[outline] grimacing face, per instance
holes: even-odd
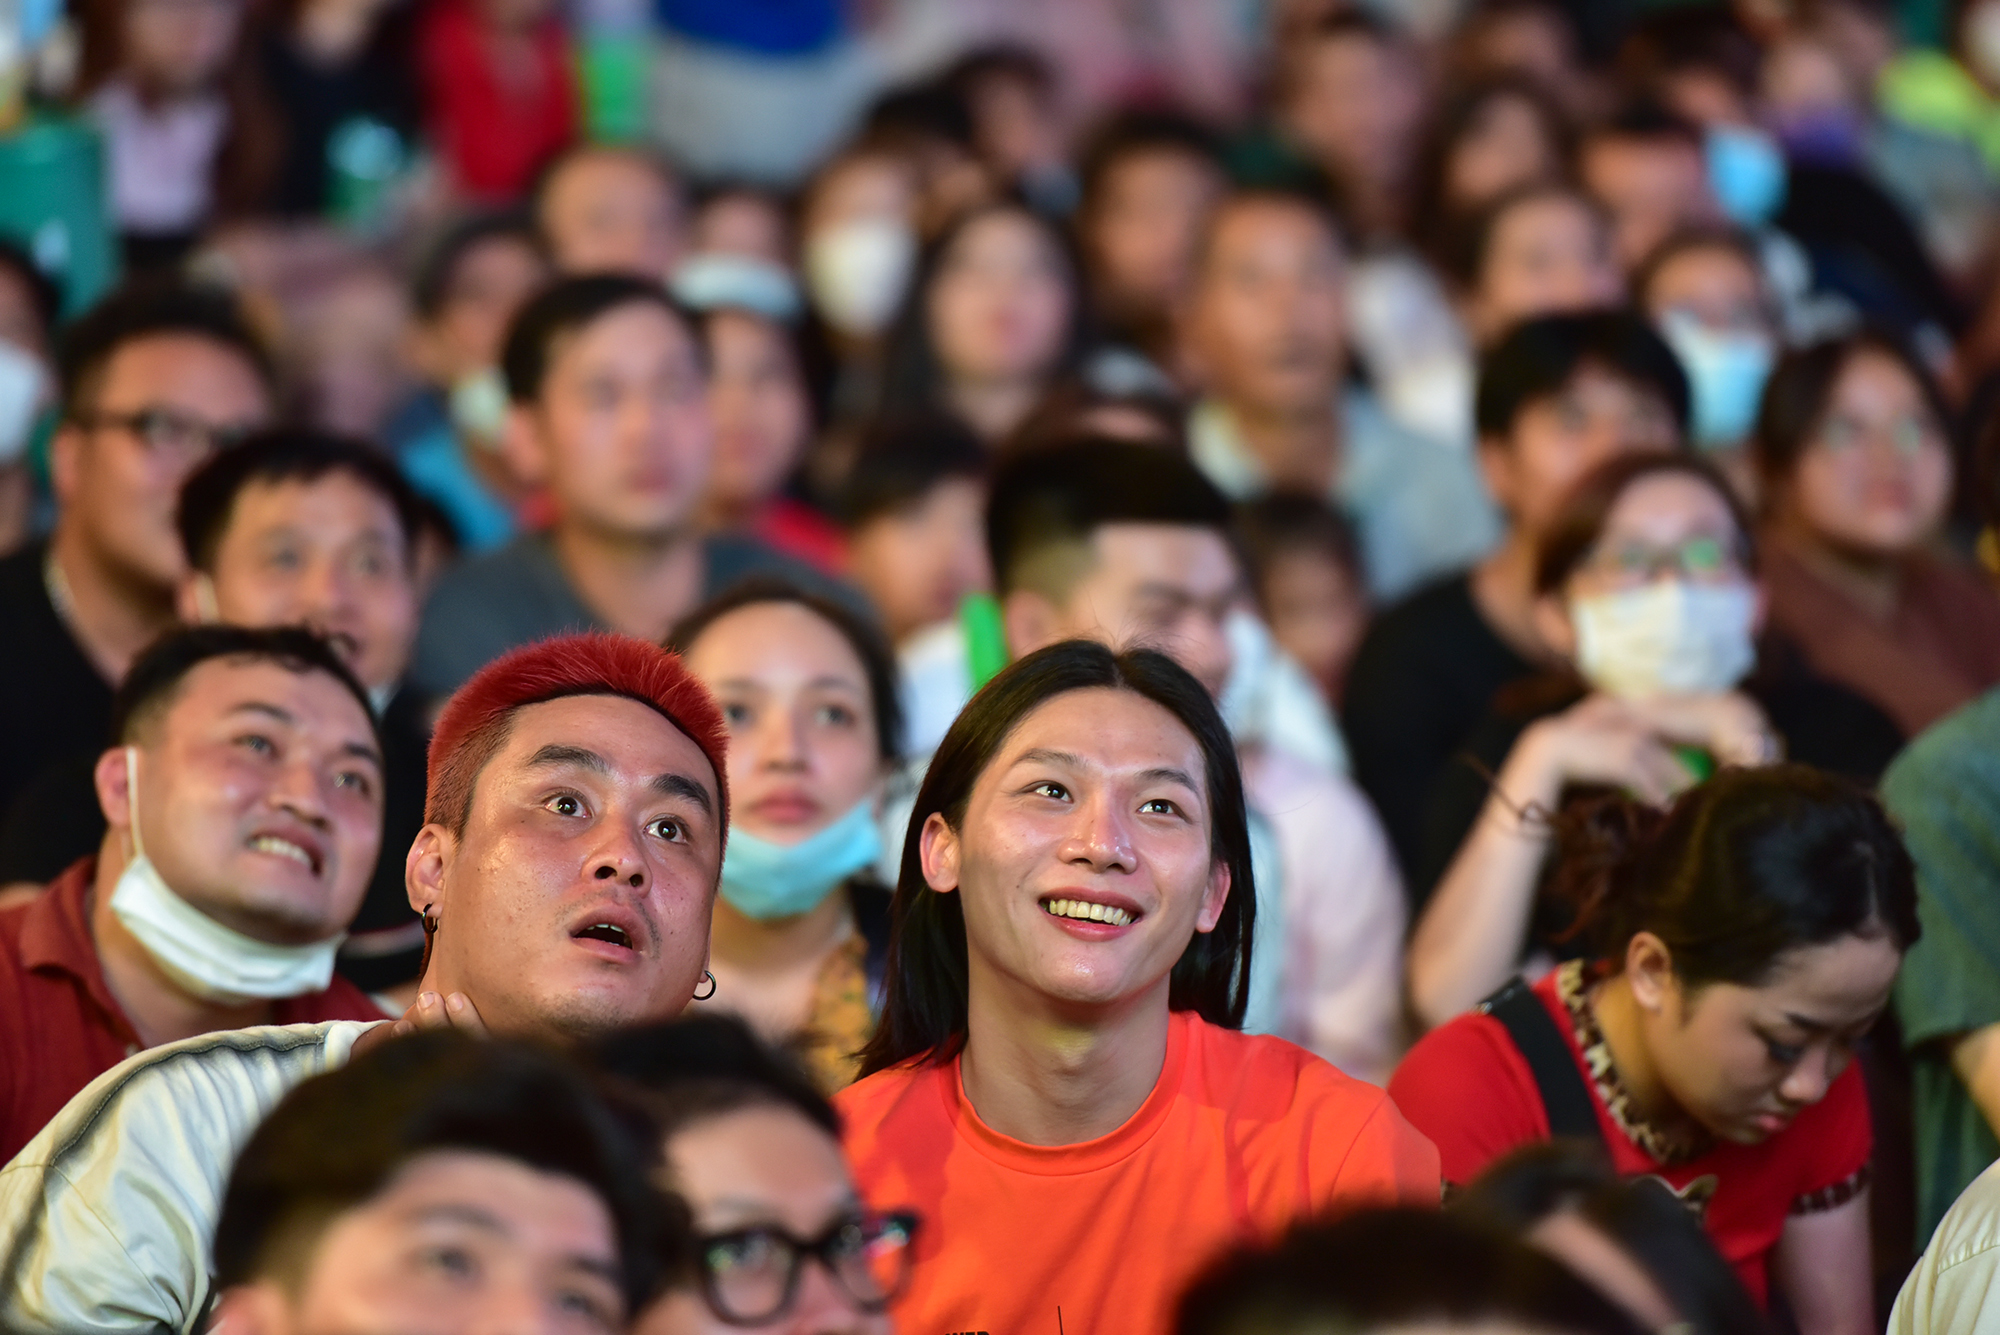
[[[375,865],[381,837],[382,779],[379,749],[366,710],[344,685],[320,670],[297,672],[270,660],[215,658],[191,668],[166,708],[137,734],[137,821],[145,853],[175,893],[211,919],[257,940],[288,945],[320,941],[345,930],[358,908]],[[111,829],[124,837],[128,854],[134,813],[124,747],[102,754],[94,771],[98,796]]]
[[[1094,687],[1059,695],[1034,708],[1017,723],[974,784],[959,829],[932,813],[919,834],[924,881],[936,892],[960,894],[968,943],[972,1005],[986,997],[1031,995],[1062,1008],[1113,1006],[1158,989],[1163,1003],[1171,971],[1196,933],[1215,929],[1230,890],[1230,871],[1213,855],[1203,752],[1189,731],[1167,710],[1133,691]]]
[[[427,824],[409,851],[406,874],[412,909],[432,912],[438,926],[425,988],[467,994],[488,1026],[507,1033],[567,1037],[671,1018],[687,1004],[707,963],[709,922],[721,861],[722,826],[716,775],[695,742],[652,707],[620,695],[575,695],[521,707],[513,712],[506,740],[478,775],[463,833]]]
[[[614,1335],[624,1329],[625,1303],[618,1279],[620,1260],[612,1220],[601,1200],[581,1182],[490,1153],[436,1149],[413,1158],[374,1197],[336,1216],[318,1236],[296,1289],[273,1278],[233,1288],[224,1293],[215,1329],[235,1335],[328,1335],[332,1332],[456,1335],[471,1330],[503,1330],[520,1335]]]
[[[392,687],[402,676],[417,631],[418,599],[415,578],[400,519],[388,499],[347,471],[336,470],[316,478],[250,483],[239,491],[216,549],[212,572],[192,574],[179,599],[184,620],[214,620],[245,626],[305,625],[329,640],[366,687]]]

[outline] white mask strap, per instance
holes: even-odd
[[[137,759],[136,747],[127,745],[124,749],[128,781],[128,817],[134,852],[134,861],[144,857],[143,842],[140,826],[138,806]]]
[[[219,613],[215,589],[212,579],[207,573],[196,573],[193,578],[193,589],[197,615],[202,623],[216,623],[222,620]]]

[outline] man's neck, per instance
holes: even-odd
[[[1554,657],[1534,627],[1535,592],[1533,586],[1534,540],[1517,528],[1510,531],[1500,548],[1474,568],[1469,581],[1475,608],[1500,639],[1529,662],[1547,662]]]
[[[1110,1009],[1092,1008],[1086,1013],[1056,1006],[1021,985],[994,978],[974,960],[970,985],[968,1038],[960,1063],[964,1093],[983,1122],[997,1132],[1032,1145],[1057,1146],[1086,1142],[1116,1131],[1139,1110],[1156,1086],[1164,1068],[1169,1029],[1168,980]]]
[[[659,538],[625,538],[571,524],[559,524],[551,534],[554,551],[564,575],[583,603],[612,629],[653,642],[663,641],[676,622],[700,602],[706,571],[701,540],[689,529]]]
[[[1322,406],[1302,410],[1263,409],[1225,400],[1223,405],[1244,446],[1259,461],[1274,486],[1300,489],[1319,495],[1328,493],[1338,480],[1342,451],[1341,429],[1335,394],[1329,391]]]
[[[60,618],[94,666],[107,681],[118,682],[140,651],[176,622],[172,589],[151,584],[102,560],[75,524],[59,522],[50,546],[55,575],[51,597]]]
[[[142,1047],[152,1047],[205,1033],[269,1023],[272,1008],[269,1002],[258,1001],[239,1006],[220,1005],[191,995],[171,980],[111,911],[110,902],[127,857],[121,840],[115,831],[107,836],[100,849],[89,909],[90,928],[107,987],[135,1031]]]

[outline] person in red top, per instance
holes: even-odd
[[[903,856],[881,1026],[862,1056],[864,1078],[837,1097],[856,1178],[874,1209],[913,1209],[924,1219],[898,1327],[908,1332],[1167,1331],[1180,1288],[1229,1244],[1275,1237],[1291,1220],[1352,1202],[1436,1204],[1440,1188],[1438,1155],[1381,1092],[1284,1040],[1242,1035],[1254,901],[1243,789],[1230,736],[1203,685],[1164,654],[1065,640],[1021,658],[968,704],[937,751],[916,801]]]
[[[417,61],[431,133],[455,190],[476,201],[508,204],[524,194],[542,168],[579,134],[580,96],[574,80],[572,48],[550,0],[435,0],[419,31]]]
[[[114,745],[100,757],[93,777],[108,829],[100,846],[31,900],[0,912],[0,1163],[9,1159],[89,1081],[139,1050],[215,1030],[336,1020],[380,1020],[384,1012],[333,970],[335,951],[364,894],[378,857],[383,809],[380,744],[365,690],[327,644],[304,630],[203,626],[170,633],[137,658],[114,701]]]
[[[1464,1185],[1512,1147],[1562,1134],[1602,1140],[1619,1172],[1658,1177],[1702,1218],[1711,1238],[1760,1303],[1779,1287],[1801,1330],[1856,1335],[1873,1330],[1868,1195],[1873,1130],[1854,1047],[1882,1012],[1904,953],[1919,933],[1912,862],[1876,800],[1848,782],[1799,765],[1726,770],[1661,811],[1614,798],[1567,820],[1558,886],[1576,901],[1597,962],[1575,959],[1528,988],[1517,983],[1422,1038],[1391,1079],[1390,1094],[1416,1127],[1438,1144],[1448,1182]]]

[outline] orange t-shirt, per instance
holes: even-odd
[[[1201,1268],[1232,1242],[1272,1237],[1293,1220],[1340,1203],[1438,1203],[1441,1186],[1439,1155],[1380,1091],[1282,1039],[1241,1035],[1182,1012],[1172,1015],[1162,1075],[1144,1104],[1121,1128],[1093,1141],[1061,1147],[1032,1146],[987,1128],[963,1095],[958,1061],[930,1067],[903,1065],[871,1076],[837,1095],[851,1161],[865,1197],[878,1209],[911,1208],[922,1214],[910,1289],[893,1312],[900,1335],[1144,1335],[1169,1331],[1180,1292]]]

